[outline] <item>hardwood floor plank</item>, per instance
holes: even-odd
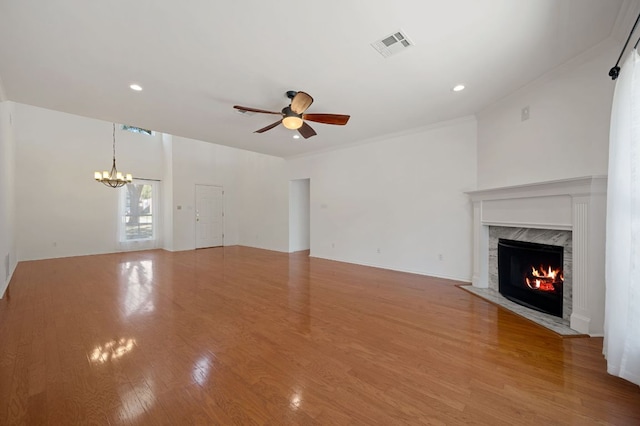
[[[600,338],[563,339],[549,331],[462,290],[453,281],[312,258],[305,253],[286,254],[241,246],[172,253],[159,250],[21,262],[13,275],[7,298],[0,300],[0,424],[155,424],[252,424],[263,425],[368,424],[615,425],[640,424],[640,387],[607,374]]]

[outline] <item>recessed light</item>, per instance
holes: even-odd
[[[296,134],[294,136],[293,134],[293,139],[299,139],[300,137],[300,135]]]
[[[137,91],[142,91],[143,89],[140,85],[136,84],[132,84],[129,86],[132,90]]]
[[[457,92],[461,91],[465,89],[465,86],[461,84],[458,84],[451,89],[456,92]]]

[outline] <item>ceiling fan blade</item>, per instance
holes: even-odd
[[[233,108],[243,111],[253,112],[260,113],[275,114],[279,115],[283,114],[280,112],[276,112],[259,109],[234,105]]]
[[[323,113],[317,114],[304,114],[302,119],[306,120],[320,123],[336,125],[346,125],[350,117],[349,115],[331,114],[321,114]]]
[[[296,94],[292,100],[291,105],[291,110],[297,114],[301,114],[308,109],[313,102],[313,98],[308,94],[301,91]]]
[[[317,134],[311,126],[310,126],[305,122],[303,122],[302,126],[298,129],[299,133],[306,139],[307,139]]]
[[[265,127],[255,131],[254,133],[262,133],[272,129],[273,128],[279,125],[282,121],[283,120],[279,120]]]

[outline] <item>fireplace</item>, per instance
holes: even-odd
[[[563,317],[563,247],[559,246],[512,240],[500,238],[498,242],[498,274],[499,292],[507,298],[515,302],[533,309],[560,317]]]
[[[498,237],[517,240],[564,246],[563,318],[553,317],[569,322],[570,328],[577,332],[597,336],[603,334],[605,289],[604,258],[607,178],[599,176],[582,177],[496,188],[483,189],[467,192],[473,203],[473,269],[472,284],[475,289],[495,291],[497,300],[505,300],[499,292],[497,258],[497,239],[491,240],[491,231],[498,229],[511,231],[500,232]],[[529,238],[531,230],[552,231],[566,231],[568,238]],[[520,310],[529,312],[537,318],[539,312],[517,306]]]

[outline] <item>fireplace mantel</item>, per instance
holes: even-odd
[[[606,201],[607,178],[603,176],[584,177],[497,188],[485,189],[467,192],[473,203],[473,287],[488,288],[488,278],[489,226],[497,226],[568,230],[572,232],[573,244],[573,306],[570,322],[571,328],[579,332],[594,335],[602,335],[604,322],[604,272]]]

